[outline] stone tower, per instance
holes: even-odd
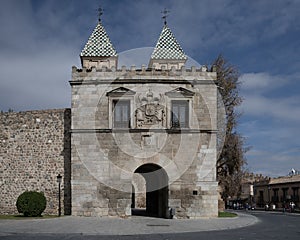
[[[209,71],[206,67],[186,69],[184,65],[187,58],[169,27],[165,24],[150,59],[148,68],[118,68],[118,56],[100,20],[81,53],[82,69],[73,67],[71,84],[72,90],[71,160],[72,170],[72,214],[79,216],[112,216],[127,217],[135,213],[136,207],[145,207],[144,214],[160,217],[193,218],[218,216],[218,197],[216,175],[217,89],[214,83],[217,73]]]
[[[162,68],[170,69],[173,67],[176,69],[181,69],[179,68],[183,67],[187,60],[187,58],[183,51],[167,24],[165,24],[163,28],[157,43],[151,57],[149,64],[149,68],[161,69]]]
[[[117,68],[117,62],[118,58],[117,53],[112,44],[105,30],[100,21],[99,21],[96,27],[89,38],[85,46],[80,55],[81,57],[81,62],[82,66],[86,68],[90,68],[94,67],[99,69],[103,67],[112,68],[112,67]]]

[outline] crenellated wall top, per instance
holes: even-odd
[[[176,69],[174,66],[170,69],[163,68],[157,69],[146,68],[146,66],[142,66],[142,68],[136,68],[136,66],[132,66],[128,69],[126,66],[122,66],[119,70],[114,67],[110,68],[104,67],[99,69],[95,67],[89,68],[84,68],[80,69],[74,66],[72,68],[72,80],[69,82],[76,84],[77,80],[81,82],[86,80],[90,81],[121,80],[141,80],[139,79],[148,80],[175,80],[198,81],[215,81],[217,76],[216,72],[216,68],[213,66],[210,70],[207,66],[202,66],[199,68],[194,67],[188,68],[183,67],[180,69]]]

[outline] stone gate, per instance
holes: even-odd
[[[167,24],[164,25],[147,67],[135,68],[118,67],[118,55],[109,38],[100,20],[81,53],[82,68],[73,67],[71,85],[72,90],[71,161],[71,170],[72,214],[79,216],[112,216],[127,217],[134,213],[135,207],[142,207],[146,215],[161,217],[170,217],[170,209],[174,209],[175,218],[194,218],[218,216],[218,186],[216,178],[217,88],[214,82],[217,73],[203,66],[198,69],[194,67],[186,70],[185,65],[187,58]],[[140,203],[136,204],[138,195]],[[134,192],[141,188],[141,192]]]

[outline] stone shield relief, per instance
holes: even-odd
[[[136,103],[137,104],[137,108],[135,113],[136,121],[136,127],[139,129],[160,128],[166,127],[165,126],[165,115],[166,117],[164,102],[165,104],[164,96],[161,94],[157,95],[159,96],[154,96],[153,92],[150,89],[149,92],[143,97],[140,95],[138,95]]]

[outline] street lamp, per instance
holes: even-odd
[[[250,184],[249,186],[250,190],[249,188],[250,192],[249,190],[250,194],[250,209],[252,209],[253,199],[254,193],[253,184]]]
[[[271,188],[272,187],[268,186],[268,201],[270,205],[270,192]]]
[[[62,176],[59,174],[57,177],[58,187],[58,191],[59,189],[58,194],[58,199],[59,203],[58,210],[58,216],[61,216],[61,188]]]

